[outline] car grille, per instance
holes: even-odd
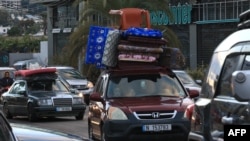
[[[134,112],[135,117],[138,119],[146,120],[149,119],[171,119],[175,117],[177,112],[176,110],[170,110],[166,111],[148,111],[144,112],[146,111],[140,112]]]
[[[53,98],[53,102],[54,106],[67,106],[67,105],[71,106],[72,104],[72,98]]]
[[[75,89],[81,90],[85,89],[87,89],[89,88],[85,85],[73,85],[71,86]]]

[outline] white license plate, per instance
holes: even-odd
[[[72,111],[72,107],[58,107],[57,106],[56,111]]]
[[[172,128],[171,124],[154,124],[152,125],[143,125],[142,129],[144,132],[151,131],[168,131],[172,130]]]

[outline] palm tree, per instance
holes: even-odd
[[[142,8],[150,11],[159,10],[165,11],[169,17],[173,18],[172,17],[169,7],[169,0],[159,0],[155,1],[149,0],[86,0],[84,4],[83,3],[83,8],[81,12],[81,18],[80,23],[75,32],[71,34],[68,45],[66,48],[66,55],[68,55],[67,59],[70,58],[70,62],[77,62],[78,58],[83,58],[85,55],[85,51],[88,38],[89,30],[90,25],[107,26],[112,26],[116,24],[118,20],[116,16],[108,14],[111,9],[132,8],[130,7]],[[162,30],[167,31],[163,33],[171,46],[180,47],[181,45],[174,33],[166,26],[153,26],[153,28]],[[93,77],[95,78],[98,74],[100,70],[92,69],[96,67],[92,65],[87,65],[85,64],[82,72],[89,77]]]

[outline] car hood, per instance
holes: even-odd
[[[48,97],[54,97],[56,96],[62,98],[72,98],[73,96],[73,94],[69,92],[59,92],[53,91],[55,92],[51,91],[53,92],[49,91],[34,91],[32,92],[31,93],[30,91],[29,96],[41,98],[45,97],[43,98]]]
[[[120,107],[128,110],[130,110],[126,112],[143,111],[151,111],[158,110],[156,111],[163,110],[172,110],[185,111],[186,107],[191,104],[193,104],[193,102],[190,98],[186,97],[187,98],[169,97],[141,97],[139,98],[125,98],[113,99],[109,101],[110,103],[110,105]]]
[[[70,134],[54,131],[46,129],[34,127],[26,125],[14,123],[11,123],[11,126],[16,137],[17,137],[18,141],[88,141],[88,140],[72,134]]]
[[[87,85],[87,83],[88,81],[84,79],[67,79],[66,81],[71,85]]]

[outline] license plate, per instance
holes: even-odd
[[[171,124],[154,124],[152,125],[143,125],[142,129],[144,132],[151,131],[168,131],[172,130],[172,128]]]
[[[57,106],[56,111],[72,111],[72,107],[58,107]]]

